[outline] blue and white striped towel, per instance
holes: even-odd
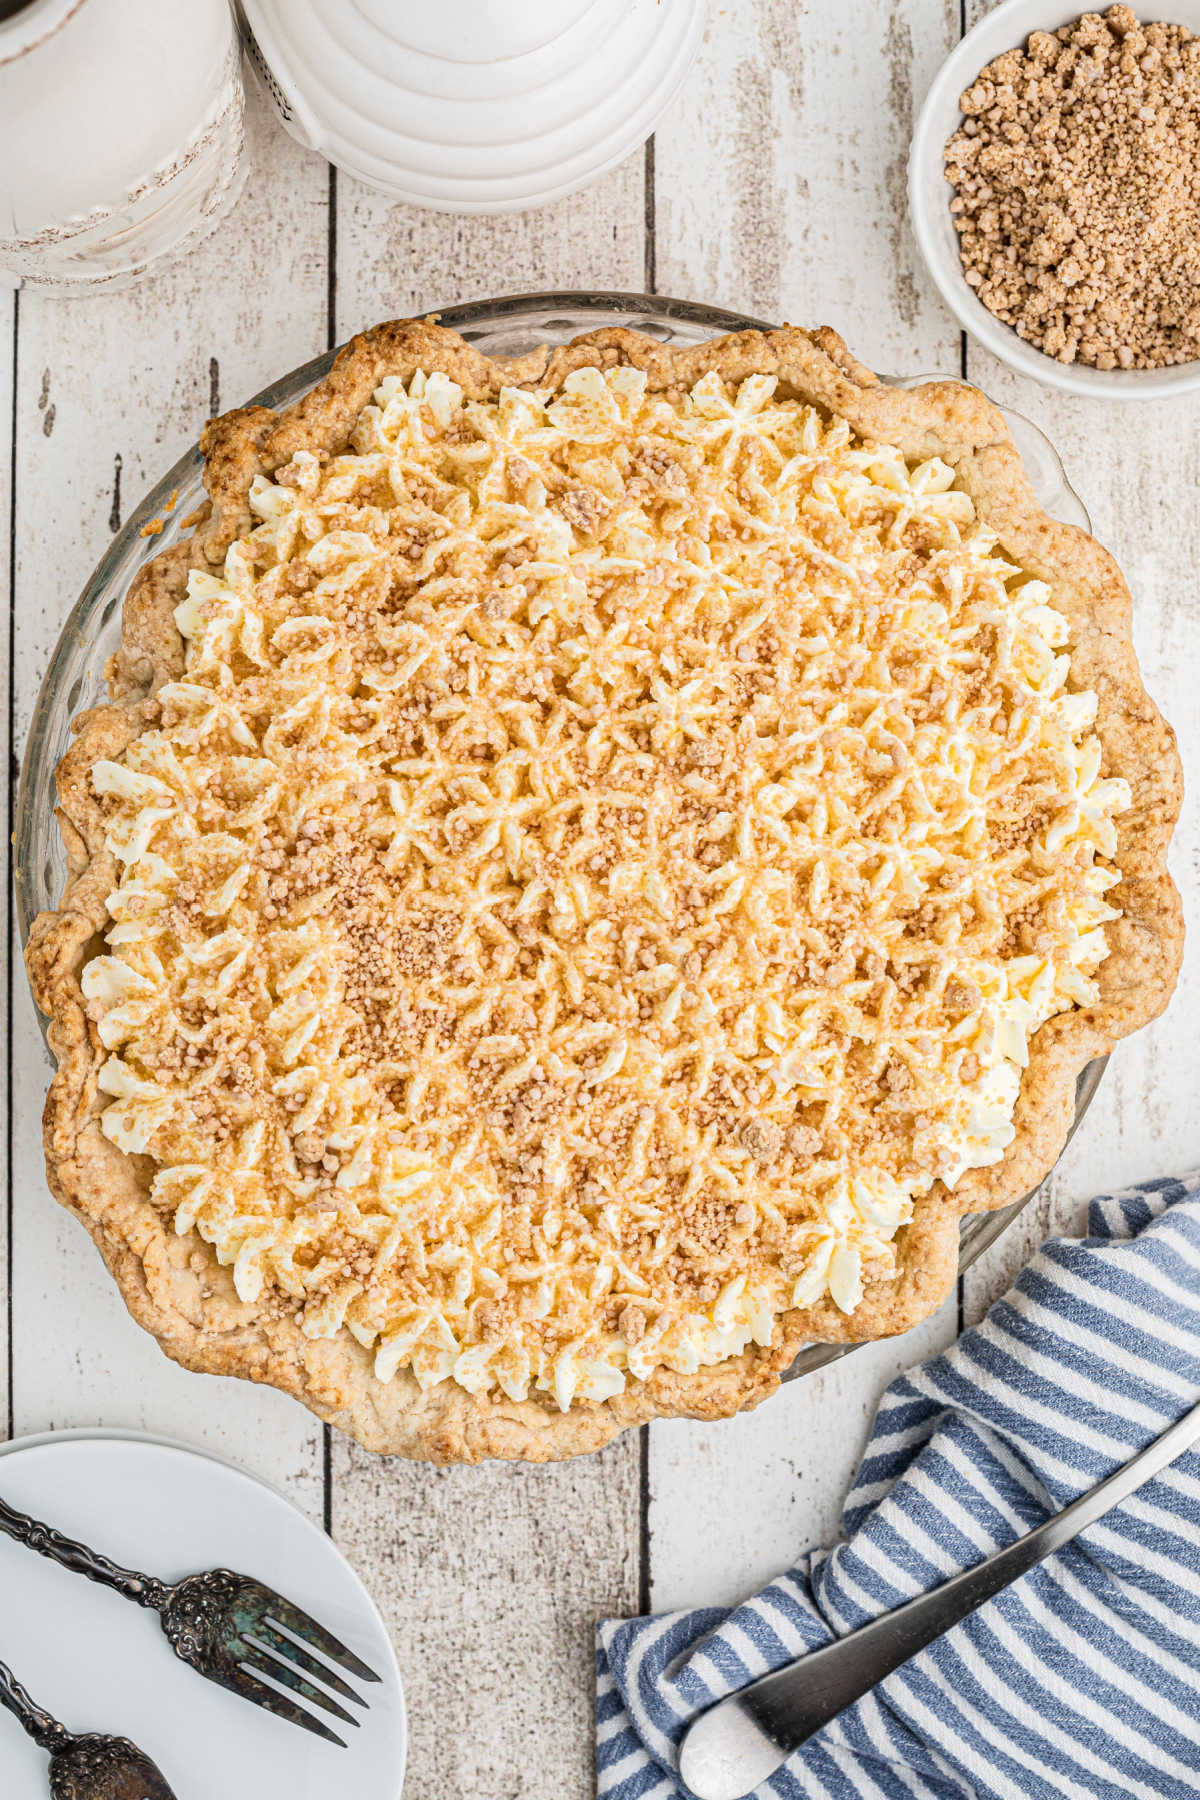
[[[948,1352],[901,1376],[887,1389],[844,1513],[844,1542],[808,1555],[732,1613],[712,1608],[599,1626],[596,1664],[599,1800],[676,1800],[687,1794],[676,1772],[679,1736],[692,1715],[748,1680],[891,1609],[1031,1528],[1112,1472],[1200,1399],[1200,1179],[1156,1181],[1092,1203],[1086,1240],[1049,1240],[1007,1295]],[[1144,1800],[1200,1794],[1200,1451],[1191,1451],[1079,1539],[955,1628],[810,1741],[755,1795],[787,1800]]]

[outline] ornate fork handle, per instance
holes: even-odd
[[[73,1741],[72,1734],[48,1713],[39,1707],[5,1664],[0,1661],[0,1703],[15,1716],[27,1734],[43,1749],[51,1753],[68,1747]]]
[[[153,1577],[123,1568],[85,1545],[22,1513],[0,1500],[0,1530],[13,1539],[69,1570],[110,1588],[140,1605],[161,1611],[169,1597],[170,1587]]]

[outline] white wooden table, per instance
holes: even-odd
[[[1135,589],[1137,638],[1147,681],[1179,731],[1188,772],[1200,770],[1200,508],[1200,400],[1125,407],[1073,400],[1016,379],[965,341],[923,274],[906,226],[903,169],[914,107],[961,27],[959,0],[714,0],[702,58],[653,143],[589,192],[523,218],[463,219],[410,211],[342,177],[288,141],[252,96],[249,189],[220,241],[127,293],[71,302],[0,293],[0,446],[0,581],[11,585],[7,689],[16,769],[36,692],[61,620],[121,518],[217,409],[239,403],[270,379],[371,322],[507,291],[606,287],[699,298],[769,318],[836,325],[863,359],[887,373],[962,372],[1045,428]],[[0,1298],[8,1307],[7,1346],[0,1322],[0,1434],[99,1424],[141,1428],[203,1443],[273,1480],[331,1532],[369,1584],[393,1627],[411,1708],[410,1794],[418,1800],[581,1800],[591,1789],[592,1620],[601,1615],[733,1599],[838,1527],[840,1500],[881,1389],[896,1370],[946,1344],[1006,1286],[1030,1249],[1051,1229],[1075,1229],[1094,1190],[1200,1162],[1200,959],[1193,955],[1169,1016],[1117,1052],[1085,1127],[1042,1194],[936,1318],[903,1340],[870,1347],[785,1390],[754,1415],[712,1426],[667,1422],[566,1466],[437,1469],[376,1459],[328,1433],[282,1395],[182,1372],[130,1321],[85,1234],[51,1202],[43,1178],[38,1117],[49,1070],[14,942],[7,967],[8,1210],[0,1222]],[[1177,840],[1176,871],[1195,908],[1200,842],[1191,814]]]

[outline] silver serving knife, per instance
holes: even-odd
[[[699,1800],[742,1800],[784,1763],[791,1753],[909,1659],[1120,1503],[1200,1439],[1199,1404],[1114,1474],[1026,1535],[938,1587],[827,1646],[810,1653],[718,1702],[695,1720],[681,1739],[679,1770],[685,1784]]]

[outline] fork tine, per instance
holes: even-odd
[[[236,1681],[227,1683],[233,1691],[283,1719],[303,1727],[318,1736],[340,1747],[346,1748],[345,1740],[339,1737],[321,1721],[265,1683],[254,1678],[248,1669],[238,1669]]]
[[[264,1644],[281,1660],[292,1664],[355,1704],[364,1707],[368,1704],[336,1671],[306,1648],[267,1622],[262,1622],[249,1629],[246,1635],[251,1640]]]
[[[321,1654],[364,1681],[379,1682],[383,1679],[325,1628],[298,1607],[272,1591],[266,1590],[267,1605],[266,1612],[268,1617],[293,1635],[306,1641]]]
[[[358,1727],[360,1721],[346,1710],[331,1696],[309,1682],[289,1663],[273,1658],[266,1648],[256,1642],[248,1642],[247,1653],[239,1666],[252,1670],[259,1675],[268,1675],[319,1708],[329,1712],[347,1724]]]

